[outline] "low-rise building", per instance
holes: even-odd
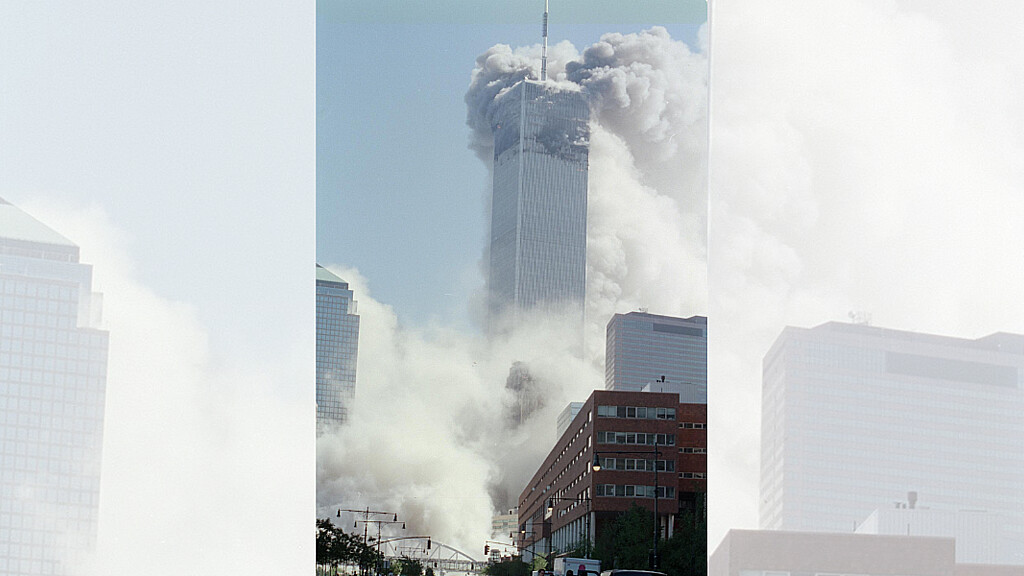
[[[507,542],[510,534],[514,533],[517,529],[518,525],[518,511],[514,508],[492,517],[492,529],[491,538],[495,540]]]
[[[855,574],[867,576],[898,574],[920,576],[954,576],[955,544],[953,538],[913,536],[875,535],[847,533],[819,533],[788,531],[730,530],[708,561],[708,576],[794,576],[798,574]]]
[[[656,506],[662,537],[669,538],[675,530],[680,513],[687,511],[704,514],[705,506],[707,460],[706,451],[706,404],[681,404],[677,393],[596,390],[585,402],[519,497],[518,527],[524,560],[529,562],[535,556],[568,551],[594,542],[604,526],[635,503],[653,511]],[[594,470],[595,457],[601,468]]]
[[[764,530],[730,530],[709,559],[707,576],[785,576],[854,574],[864,576],[902,575],[925,576],[1024,576],[1024,566],[998,565],[957,561],[955,538],[949,537],[879,534],[809,532]]]

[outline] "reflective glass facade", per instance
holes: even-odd
[[[108,348],[108,333],[90,326],[92,312],[91,267],[79,262],[79,247],[0,198],[0,574],[15,575],[69,574],[95,545],[98,514],[100,471]]]
[[[614,315],[606,328],[606,390],[640,390],[664,376],[667,384],[661,387],[654,387],[651,391],[679,392],[682,403],[707,403],[707,318],[700,316],[680,318],[636,312]]]
[[[489,312],[492,332],[502,323],[515,323],[520,312],[532,309],[574,307],[582,315],[585,286],[587,193],[589,132],[589,108],[582,92],[556,91],[550,84],[524,80],[500,97],[491,120],[494,142],[492,213],[491,218],[489,280]]]
[[[913,491],[918,493],[920,506],[938,511],[983,511],[999,516],[1002,535],[995,539],[1001,563],[1024,564],[1024,434],[1024,389],[1024,336],[1001,333],[973,340],[912,333],[854,324],[828,323],[812,329],[786,328],[765,357],[763,369],[761,486],[761,522],[762,528],[809,531],[850,532],[876,509],[891,508]]]
[[[354,395],[356,376],[359,322],[352,290],[348,289],[348,284],[321,266],[317,265],[316,292],[316,395],[318,428],[329,423],[342,423],[347,420],[349,407]]]

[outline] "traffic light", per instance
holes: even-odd
[[[484,554],[485,556],[489,555],[489,545],[487,545],[485,544],[484,550]]]
[[[426,545],[426,548],[429,550],[431,547],[431,541],[430,537],[428,537]]]

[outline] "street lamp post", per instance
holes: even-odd
[[[525,528],[519,531],[519,541],[520,559],[525,562],[523,559],[523,552],[525,540],[527,535],[535,536],[535,532],[531,531],[526,531]],[[531,563],[536,555],[536,551],[531,549]],[[510,538],[515,539],[515,533],[510,533]]]
[[[381,515],[394,514],[393,521],[388,523],[397,523],[397,513],[382,511],[371,511],[368,506],[365,510],[345,509],[338,509],[337,512],[336,517],[341,518],[341,512],[346,512],[355,513],[363,515],[364,529],[364,546],[368,546],[368,523],[373,522],[382,522],[384,521],[369,520],[369,515]],[[378,554],[379,552],[380,529],[378,523]],[[353,527],[357,529],[359,520],[356,520]],[[403,529],[405,529],[404,521],[403,523]]]
[[[337,509],[337,517],[341,518],[341,512],[348,512],[362,514],[364,521],[368,521],[370,514],[379,515],[395,514],[394,520],[397,521],[397,514],[391,512],[379,511],[371,511],[368,507],[364,510],[344,509]],[[368,535],[366,530],[367,526],[364,523],[364,544],[367,544]],[[357,529],[357,524],[353,526]]]
[[[364,527],[370,523],[376,524],[378,529],[378,537],[375,544],[378,556],[379,558],[381,555],[381,537],[382,525],[387,524],[401,524],[404,531],[406,529],[406,525],[404,521],[398,521],[396,513],[392,521],[382,520],[358,520],[355,522],[364,522]]]
[[[658,491],[659,487],[658,478],[658,459],[661,453],[659,449],[658,435],[655,434],[653,469],[654,475],[654,527],[652,569],[657,569],[659,564],[658,553],[658,541],[660,537],[660,522],[658,514]],[[599,452],[595,450],[593,466],[592,467],[595,472],[601,469],[599,458],[599,454],[649,454],[651,451],[603,451]]]

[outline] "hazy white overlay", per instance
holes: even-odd
[[[721,0],[712,4],[709,290],[710,517],[709,546],[715,548],[728,528],[756,528],[757,518],[761,359],[784,325],[813,326],[832,320],[846,321],[850,311],[867,311],[878,326],[974,338],[998,331],[1024,333],[1024,313],[1019,305],[1024,283],[1018,247],[1024,243],[1024,154],[1024,109],[1020,105],[1024,83],[1024,39],[1017,30],[1024,8],[1015,2],[863,1],[756,3]]]
[[[314,234],[314,9],[263,2],[144,4],[117,0],[88,6],[70,2],[2,3],[0,12],[0,195],[80,246],[82,261],[94,266],[94,289],[104,294],[104,328],[110,331],[105,438],[97,556],[80,570],[84,574],[290,574],[313,569],[314,363],[312,258]]]

